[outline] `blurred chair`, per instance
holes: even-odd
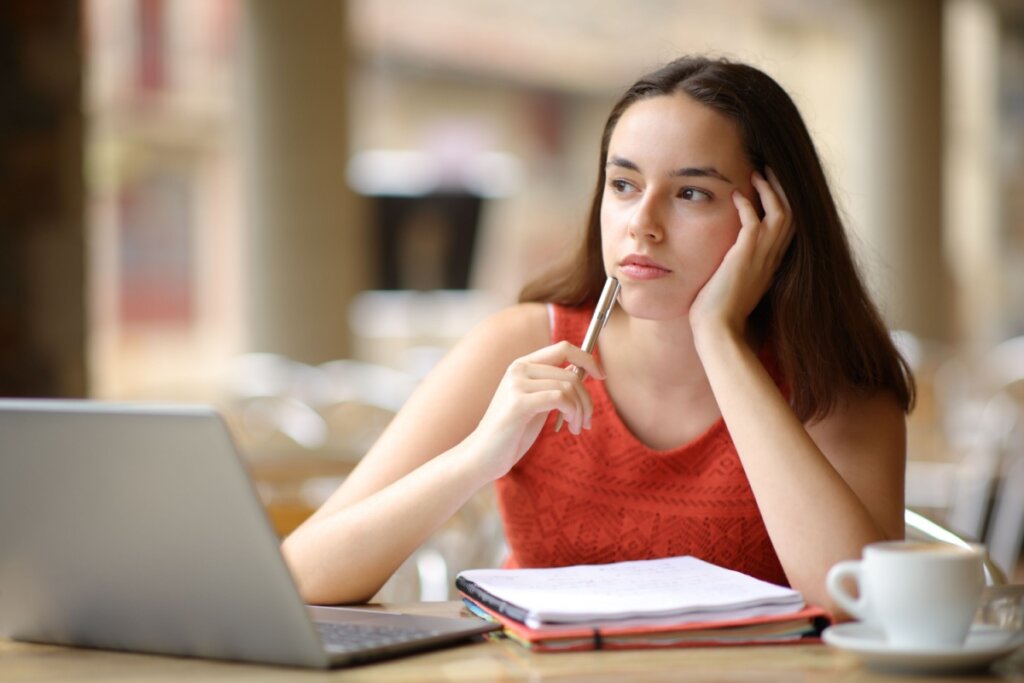
[[[419,380],[415,375],[388,367],[371,363],[347,359],[340,359],[323,363],[316,368],[325,380],[323,388],[327,391],[316,397],[315,402],[320,405],[350,401],[371,405],[393,412],[397,412],[415,389]]]
[[[418,380],[412,375],[385,367],[346,359],[340,359],[313,366],[277,354],[267,353],[252,353],[239,356],[230,366],[225,383],[225,410],[235,418],[237,427],[248,443],[250,455],[259,456],[267,450],[267,443],[278,434],[288,437],[298,449],[317,452],[326,457],[341,457],[359,460],[415,388]]]
[[[1019,390],[1024,390],[1024,336],[1018,336],[1005,340],[994,347],[983,357],[983,370],[986,374],[985,379],[989,385],[998,389],[1005,389],[1015,393]]]
[[[974,542],[950,530],[919,513],[906,508],[905,513],[905,534],[907,540],[932,541],[946,543],[960,547],[970,548]],[[992,560],[990,556],[986,555],[984,567],[986,585],[991,586],[1003,585],[1007,582],[1005,573]]]
[[[401,369],[418,378],[424,377],[447,351],[481,321],[498,310],[504,303],[488,292],[470,289],[421,291],[403,290],[373,290],[361,292],[352,301],[349,308],[349,321],[353,337],[353,357],[379,365]]]
[[[953,356],[939,364],[933,376],[942,429],[946,439],[957,458],[946,463],[926,463],[908,462],[908,506],[915,507],[912,492],[930,491],[932,499],[926,502],[941,508],[945,528],[976,539],[986,544],[992,567],[1001,571],[1004,578],[1016,572],[1024,542],[1024,337],[1015,337],[1000,343],[979,357]]]
[[[1007,393],[999,392],[983,403],[972,429],[964,434],[952,446],[960,456],[948,471],[950,478],[944,523],[951,528],[972,538],[985,539],[991,509],[1013,435],[1019,425],[1019,406]],[[912,466],[908,462],[908,478]]]
[[[929,516],[960,533],[977,539],[982,536],[998,468],[1002,437],[1005,431],[1005,412],[1000,404],[994,404],[986,410],[970,393],[965,380],[969,375],[961,370],[961,359],[947,345],[924,339],[906,330],[895,330],[890,335],[914,374],[917,386],[917,404],[908,419],[908,456],[905,493],[907,506]]]
[[[417,383],[413,376],[383,367],[342,359],[314,366],[274,353],[250,353],[237,357],[227,370],[222,401],[225,417],[244,455],[257,487],[277,532],[285,536],[326,500],[378,438]]]
[[[952,532],[986,543],[993,562],[1011,577],[1015,573],[1024,541],[1024,446],[1024,337],[1012,338],[981,354],[947,353],[938,345],[923,342],[911,333],[893,332],[893,338],[915,371],[925,415],[912,414],[909,424],[907,479],[907,506],[919,512],[925,512]]]
[[[369,450],[417,386],[419,380],[411,374],[380,365],[348,359],[338,359],[316,366],[319,375],[324,381],[310,401],[327,426],[327,440],[324,447],[336,456],[355,463]]]
[[[327,381],[315,368],[278,354],[268,353],[251,353],[239,356],[229,365],[224,384],[224,408],[245,453],[253,457],[296,449],[318,449],[327,441],[327,424],[310,404],[310,395],[323,391],[322,384]],[[280,436],[286,437],[290,442],[282,442]]]
[[[991,519],[986,537],[986,543],[993,560],[1003,568],[1011,578],[1016,574],[1024,543],[1024,428],[1019,425],[1011,440],[1009,450],[1004,461],[993,505]]]
[[[987,529],[986,542],[993,557],[1011,576],[1016,572],[1024,544],[1024,335],[1005,340],[994,347],[983,358],[982,367],[984,380],[998,398],[1010,407],[1012,422],[1006,436],[999,468],[997,488],[993,501],[991,519]]]
[[[993,559],[1010,573],[1016,573],[1024,541],[1024,459],[1017,458],[1012,468],[1005,474],[1000,493],[996,499],[988,545]]]

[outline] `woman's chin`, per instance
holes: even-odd
[[[619,302],[619,307],[632,318],[655,321],[669,321],[684,318],[688,315],[689,307],[678,299],[668,301],[648,296],[632,296],[620,295]]]

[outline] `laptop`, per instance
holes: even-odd
[[[212,407],[116,404],[93,401],[37,400],[0,400],[0,636],[15,640],[117,650],[319,668],[348,665],[456,643],[500,627],[476,618],[441,618],[362,609],[304,605],[279,550],[279,543],[221,416]]]

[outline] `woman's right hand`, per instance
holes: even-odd
[[[590,427],[593,405],[580,377],[573,372],[573,365],[583,370],[585,374],[603,380],[605,375],[594,357],[568,342],[562,341],[516,359],[508,366],[480,423],[469,437],[478,447],[470,449],[486,459],[495,479],[507,473],[534,443],[552,410],[560,411],[570,432],[576,434]]]

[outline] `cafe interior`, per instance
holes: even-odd
[[[270,0],[42,0],[0,7],[0,265],[0,395],[213,404],[223,412],[278,534],[291,531],[342,482],[426,373],[462,334],[516,297],[521,285],[567,253],[582,228],[593,184],[600,134],[610,105],[638,74],[683,53],[705,53],[748,61],[770,73],[792,94],[811,129],[850,232],[860,267],[919,385],[918,403],[909,417],[906,505],[960,537],[982,541],[1009,580],[1024,581],[1024,6],[1014,0],[481,0],[286,2]],[[426,543],[380,591],[384,601],[453,599],[453,575],[464,568],[500,565],[505,547],[492,492],[484,489]]]

